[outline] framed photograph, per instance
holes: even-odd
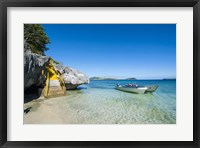
[[[84,146],[99,147],[189,147],[200,147],[199,142],[199,78],[200,22],[200,0],[165,0],[161,1],[155,0],[129,0],[125,1],[117,0],[103,1],[59,0],[45,0],[39,1],[35,0],[23,1],[8,0],[0,2],[1,10],[1,52],[0,56],[1,62],[0,70],[1,76],[0,102],[1,130],[1,147],[41,147],[45,146],[58,147],[80,147]]]

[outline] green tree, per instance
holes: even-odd
[[[45,32],[44,28],[39,24],[25,24],[24,27],[24,39],[28,47],[29,48],[30,48],[33,53],[42,54],[44,54],[44,51],[48,50],[48,47],[47,49],[46,44],[50,43],[50,41],[48,37]]]

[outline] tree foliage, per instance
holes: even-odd
[[[26,41],[28,48],[30,48],[32,52],[39,54],[44,54],[44,51],[48,50],[48,47],[47,49],[46,44],[50,43],[50,41],[48,37],[45,32],[44,28],[39,24],[25,24],[24,27],[24,40]]]

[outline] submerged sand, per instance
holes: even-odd
[[[84,89],[80,90],[68,91],[66,96],[59,97],[46,99],[41,97],[37,99],[24,104],[24,124],[175,124],[176,122],[176,101],[174,95],[159,93],[159,91],[152,94],[134,94],[118,91],[114,89],[102,89],[98,88],[92,89]]]

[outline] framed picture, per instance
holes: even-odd
[[[1,60],[1,103],[0,113],[1,117],[1,147],[41,147],[45,146],[60,147],[79,147],[83,146],[102,147],[110,147],[114,146],[125,147],[199,147],[199,70],[199,55],[200,41],[199,36],[200,4],[199,0],[176,0],[172,1],[166,0],[162,1],[152,0],[148,1],[144,0],[139,1],[133,0],[94,1],[66,0],[57,1],[38,0],[22,1],[9,0],[1,2]]]

